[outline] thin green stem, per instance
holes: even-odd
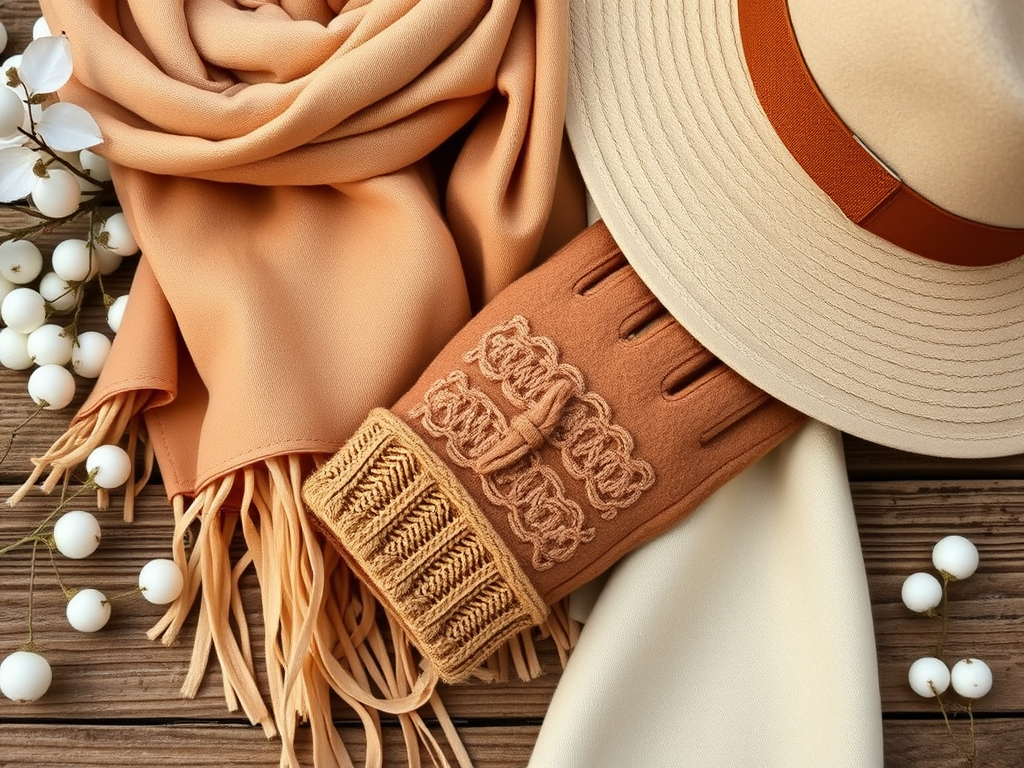
[[[85,292],[84,287],[84,283],[76,285],[72,285],[68,289],[75,292],[75,306],[73,315],[71,320],[65,328],[66,331],[70,331],[73,346],[78,346],[78,326],[84,302]]]
[[[70,600],[73,595],[73,591],[68,589],[63,582],[54,554],[55,547],[51,541],[46,541],[47,545],[51,564],[59,587],[66,600]]]
[[[971,747],[970,753],[967,755],[968,765],[972,767],[976,764],[977,754],[976,722],[973,713],[973,701],[969,701],[966,708],[968,714],[970,727]]]
[[[28,417],[14,428],[11,432],[8,439],[7,444],[2,457],[0,457],[0,466],[6,461],[13,446],[14,441],[20,430],[26,426],[44,410],[48,404],[46,401],[41,400],[36,409],[32,411]]]
[[[84,484],[70,495],[66,495],[66,485],[62,493],[62,497],[60,502],[41,523],[39,523],[33,531],[20,539],[0,549],[0,556],[31,542],[37,543],[43,532],[57,516],[66,510],[68,504],[80,495],[97,487],[94,480],[95,470],[89,474]]]
[[[129,596],[142,593],[143,589],[142,587],[137,587],[106,598],[104,602],[109,603],[119,599],[122,599]]]
[[[33,626],[34,592],[34,586],[38,540],[33,543],[30,567],[28,603],[28,641],[29,646],[34,645]]]
[[[106,291],[105,286],[103,281],[103,277],[101,273],[97,273],[96,277],[98,286],[100,290],[105,310],[109,310],[110,305],[113,300]]]

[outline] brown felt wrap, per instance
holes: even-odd
[[[716,359],[663,310],[626,262],[600,222],[498,296],[453,339],[390,413],[374,411],[346,447],[306,481],[303,494],[321,527],[403,623],[444,680],[463,679],[512,633],[537,621],[546,607],[598,574],[630,550],[672,526],[721,485],[791,434],[806,418],[750,384]]]

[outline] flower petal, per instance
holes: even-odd
[[[45,108],[36,126],[37,131],[49,147],[57,151],[74,152],[97,145],[103,141],[98,125],[92,117],[83,107],[67,102],[57,102]]]
[[[11,147],[17,147],[24,144],[29,140],[22,134],[16,133],[9,136],[0,138],[0,149]]]
[[[24,199],[32,192],[38,179],[34,172],[34,167],[39,157],[37,152],[26,147],[11,147],[0,150],[0,203],[7,203]]]
[[[19,69],[21,79],[32,94],[46,94],[55,92],[68,81],[72,73],[71,47],[67,37],[59,36],[41,37],[29,43],[24,52]]]

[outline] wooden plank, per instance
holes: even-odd
[[[932,544],[947,534],[958,533],[972,539],[980,551],[980,566],[972,578],[950,585],[949,626],[943,657],[949,664],[967,655],[982,658],[992,667],[995,679],[994,690],[977,705],[980,711],[1020,712],[1024,707],[1024,668],[1020,663],[1022,617],[1024,613],[1024,587],[1019,576],[1024,550],[1024,483],[1019,481],[969,482],[940,481],[926,484],[911,482],[853,484],[862,544],[872,598],[882,697],[888,712],[935,712],[935,705],[912,694],[905,681],[908,667],[916,658],[934,653],[940,629],[938,620],[911,613],[902,603],[900,591],[904,578],[919,569],[934,572],[930,559]]]
[[[66,767],[70,763],[79,768],[108,768],[112,765],[160,768],[175,764],[192,768],[221,768],[225,766],[244,766],[274,768],[278,767],[279,741],[266,741],[258,729],[218,724],[191,724],[155,726],[63,725],[59,728],[43,725],[0,725],[0,766]],[[498,727],[463,728],[462,740],[477,768],[511,768],[526,764],[538,730],[536,724]],[[384,729],[385,768],[395,768],[406,765],[404,741],[399,730],[393,726]],[[356,765],[363,765],[366,738],[360,728],[342,727],[339,732]],[[312,765],[312,749],[308,733],[302,733],[297,752],[303,765]],[[424,752],[424,765],[431,765]]]
[[[848,435],[844,435],[844,444],[848,474],[852,480],[868,481],[874,480],[939,479],[1024,479],[1024,454],[986,459],[955,459],[934,457],[900,451],[882,446]]]
[[[940,537],[955,530],[976,540],[983,560],[977,574],[954,586],[946,656],[977,655],[993,666],[998,684],[978,708],[1003,712],[1024,710],[1024,669],[1017,663],[1024,592],[1017,569],[1024,553],[1024,482],[986,483],[975,481],[924,486],[913,483],[857,483],[854,490],[874,611],[883,698],[888,712],[932,712],[935,707],[911,693],[905,682],[906,669],[916,657],[932,652],[937,636],[938,622],[908,612],[898,596],[903,578],[911,572],[930,568],[930,547]],[[68,675],[65,682],[58,681],[46,701],[18,711],[20,716],[52,717],[58,711],[75,718],[102,706],[114,717],[127,717],[144,711],[153,716],[180,716],[186,711],[202,718],[223,715],[217,675],[212,675],[197,701],[184,705],[175,698],[190,655],[188,637],[169,649],[145,641],[144,632],[159,616],[160,610],[135,597],[118,604],[110,626],[95,636],[82,636],[65,626],[54,576],[44,561],[37,576],[36,641],[52,649],[57,670]],[[171,531],[170,515],[159,488],[152,488],[143,495],[135,524],[123,524],[116,511],[99,513],[105,532],[101,548],[89,560],[61,563],[61,574],[68,585],[98,587],[112,594],[133,588],[138,568],[151,557],[167,556]],[[461,686],[445,695],[457,715],[491,717],[541,717],[557,677],[558,662],[549,647],[544,660],[553,674],[528,684]],[[16,647],[24,637],[27,608],[28,551],[18,551],[0,559],[0,584],[4,584],[0,610],[0,648]],[[0,519],[0,540],[9,541],[25,533],[54,506],[51,498],[35,494]],[[248,602],[256,609],[255,583],[248,583]],[[118,658],[110,659],[103,649],[118,647]],[[134,690],[153,693],[138,701]],[[259,642],[259,626],[253,626],[254,638]]]
[[[160,768],[170,765],[187,765],[191,768],[219,768],[223,766],[277,766],[279,743],[266,740],[257,728],[221,724],[199,723],[171,725],[132,725],[82,724],[42,725],[0,724],[0,765],[64,768],[72,759],[74,766],[105,768],[113,764]],[[967,763],[960,749],[971,749],[969,723],[962,718],[952,722],[952,739],[942,720],[886,720],[884,726],[886,768],[963,768]],[[527,764],[539,727],[534,724],[461,728],[462,739],[477,768],[521,768]],[[976,747],[979,766],[1007,767],[1019,765],[1024,742],[1024,723],[1016,718],[976,720]],[[390,766],[404,765],[404,743],[395,727],[387,727],[383,733]],[[363,760],[365,739],[361,729],[341,726],[342,739],[357,765]],[[300,733],[298,754],[304,765],[312,765],[308,734]]]
[[[1018,718],[975,719],[976,743],[972,746],[969,721],[961,715],[951,723],[951,734],[942,720],[886,720],[883,724],[886,768],[971,768],[965,754],[976,748],[976,766],[988,768],[1008,768],[1021,765],[1024,752],[1024,721]]]

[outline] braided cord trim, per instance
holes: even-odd
[[[550,338],[531,334],[527,318],[517,315],[484,333],[476,347],[465,354],[466,362],[476,361],[482,374],[490,380],[500,383],[503,394],[513,405],[527,410],[536,406],[553,387],[571,385],[575,394],[564,404],[560,420],[548,437],[550,443],[560,449],[563,466],[572,477],[584,483],[589,503],[607,519],[613,519],[618,511],[634,504],[655,482],[654,468],[646,461],[633,456],[635,445],[632,435],[620,425],[613,423],[609,403],[597,393],[586,390],[582,373],[576,366],[560,362],[558,349]]]
[[[508,466],[480,476],[483,494],[494,504],[507,510],[510,528],[521,541],[532,545],[532,564],[539,572],[570,559],[581,545],[594,537],[595,529],[585,527],[585,516],[580,506],[566,496],[563,482],[555,471],[541,462],[537,452],[533,449]],[[474,469],[478,458],[509,433],[510,427],[504,415],[484,392],[470,386],[467,375],[460,369],[435,382],[424,394],[423,401],[411,410],[410,416],[419,419],[424,429],[435,437],[446,438],[446,451],[454,463]]]

